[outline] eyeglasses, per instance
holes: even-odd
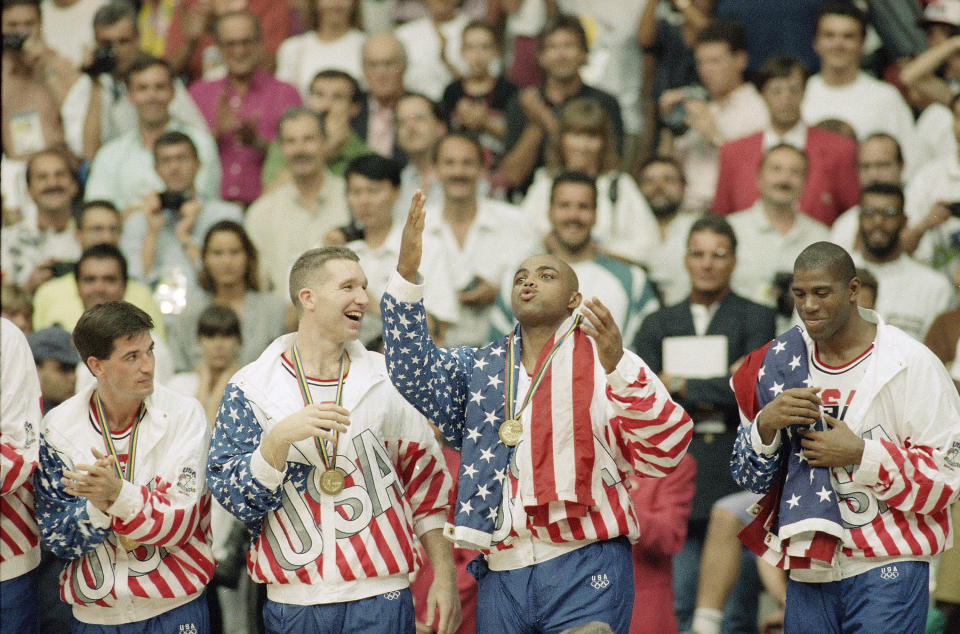
[[[896,217],[901,214],[901,209],[891,206],[881,208],[863,207],[860,208],[860,214],[869,217],[879,214],[887,218],[891,218]]]

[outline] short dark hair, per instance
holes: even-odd
[[[107,209],[116,215],[121,216],[120,212],[112,202],[104,199],[95,199],[83,203],[77,215],[77,227],[82,230],[87,213],[90,209],[103,208]]]
[[[128,86],[133,76],[156,66],[161,67],[165,69],[172,84],[174,77],[174,73],[171,66],[166,60],[144,53],[139,53],[126,71],[125,80]]]
[[[692,225],[688,233],[687,243],[693,234],[704,231],[709,231],[713,233],[727,237],[730,243],[731,250],[735,255],[738,243],[734,229],[724,217],[710,213],[702,214]]]
[[[3,0],[2,7],[3,12],[18,6],[29,6],[35,8],[39,15],[41,13],[41,9],[39,0]]]
[[[866,185],[862,188],[859,195],[858,201],[861,205],[865,196],[871,194],[890,196],[897,198],[901,213],[904,210],[905,198],[904,192],[901,186],[892,183],[874,182]]]
[[[452,131],[443,135],[434,145],[431,152],[433,164],[437,161],[439,154],[440,147],[449,139],[455,138],[463,140],[470,144],[476,151],[481,166],[484,162],[484,155],[482,146],[476,136],[466,131]]]
[[[394,111],[400,102],[409,98],[417,98],[422,100],[427,103],[434,118],[439,121],[445,121],[445,119],[439,103],[422,93],[413,91],[405,91],[397,101],[394,107]]]
[[[299,256],[292,267],[289,276],[289,292],[291,300],[299,315],[302,308],[298,295],[300,291],[308,286],[311,277],[320,268],[329,261],[338,260],[347,260],[359,262],[359,257],[353,250],[342,246],[328,246],[308,250]]]
[[[802,157],[804,164],[804,169],[807,170],[809,166],[809,160],[805,151],[789,143],[781,142],[768,149],[763,153],[758,170],[763,168],[768,158],[775,152],[783,150],[789,150]]]
[[[492,37],[498,49],[503,49],[503,33],[501,29],[496,28],[492,25],[484,20],[480,19],[474,19],[467,23],[461,34],[461,39],[466,32],[472,30],[483,30],[489,33]]]
[[[824,17],[832,15],[837,15],[850,18],[858,22],[860,29],[861,38],[865,37],[868,20],[867,15],[849,0],[833,0],[822,5],[817,13],[816,24],[816,30],[819,30],[820,24]]]
[[[283,126],[286,122],[303,117],[308,117],[313,119],[317,124],[322,136],[326,138],[326,133],[323,116],[305,106],[294,106],[284,111],[278,120],[276,129],[277,135],[279,138]]]
[[[127,0],[114,0],[102,6],[95,12],[92,23],[93,29],[114,25],[124,19],[129,19],[132,23],[135,31],[138,32],[137,15],[131,3]]]
[[[79,281],[80,270],[84,262],[90,259],[112,259],[117,261],[120,265],[122,278],[126,281],[128,278],[128,271],[127,260],[119,249],[113,245],[104,243],[92,246],[85,250],[77,261],[74,266],[74,278]]]
[[[151,317],[141,309],[125,301],[110,301],[93,307],[84,312],[77,322],[72,335],[73,342],[84,362],[91,356],[100,359],[108,359],[114,350],[116,338],[133,336],[153,329],[154,323]]]
[[[557,187],[563,184],[578,184],[588,186],[592,190],[594,208],[596,207],[597,197],[597,193],[596,182],[594,178],[581,171],[563,171],[554,178],[551,187],[549,203],[552,207]]]
[[[160,149],[171,146],[183,144],[188,145],[195,159],[199,160],[199,154],[195,143],[188,135],[182,132],[174,130],[170,130],[162,133],[155,142],[153,149],[153,156],[156,157]]]
[[[31,185],[33,166],[38,159],[45,157],[54,157],[58,158],[63,162],[75,183],[78,185],[77,176],[72,167],[72,160],[65,150],[51,147],[39,151],[34,154],[28,159],[25,172],[25,178],[27,186]]]
[[[849,283],[856,275],[856,267],[849,253],[841,247],[831,242],[821,241],[808,246],[796,257],[794,265],[794,271],[802,270],[806,271],[823,270],[829,272],[835,281]]]
[[[878,297],[879,283],[874,274],[865,268],[857,267],[855,271],[856,273],[856,277],[861,281],[861,288],[871,289],[875,302]]]
[[[549,36],[558,31],[565,30],[574,34],[585,52],[589,50],[588,42],[586,34],[582,24],[577,17],[569,14],[558,13],[554,18],[548,21],[537,37],[537,50],[540,51],[544,48],[545,41]]]
[[[665,155],[654,155],[642,161],[637,172],[638,176],[642,176],[643,172],[649,167],[656,164],[664,164],[669,165],[676,169],[680,177],[682,183],[685,185],[687,181],[682,164],[673,157]]]
[[[197,325],[197,337],[209,337],[220,336],[235,337],[242,341],[240,322],[236,312],[228,306],[217,304],[211,304],[200,313]]]
[[[805,65],[800,61],[792,57],[786,56],[776,56],[768,59],[762,64],[755,77],[754,81],[758,89],[762,91],[765,85],[771,80],[776,79],[789,78],[794,72],[799,72],[804,83],[808,76],[808,71]]]
[[[358,80],[345,71],[337,69],[324,69],[316,73],[310,83],[311,88],[313,83],[321,79],[336,79],[348,82],[352,90],[351,103],[359,103],[362,97],[362,93]]]
[[[702,29],[695,39],[694,46],[707,43],[723,43],[727,44],[731,52],[746,51],[747,43],[746,33],[742,25],[737,22],[726,20],[715,20]]]
[[[262,28],[258,17],[251,12],[245,9],[235,9],[218,16],[214,20],[212,31],[214,38],[219,44],[220,40],[219,27],[226,20],[235,17],[246,17],[254,26],[254,35],[258,43],[261,39],[262,35]]]
[[[898,140],[893,136],[885,132],[875,132],[867,136],[859,142],[858,149],[868,142],[875,140],[885,140],[891,142],[895,149],[895,158],[898,164],[902,166],[904,163],[902,148]]]
[[[401,182],[401,169],[399,164],[392,159],[372,153],[358,156],[350,161],[345,171],[344,177],[347,181],[351,175],[359,175],[375,181],[389,181],[393,187],[399,187]]]

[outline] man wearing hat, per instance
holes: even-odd
[[[75,392],[76,376],[76,367],[80,361],[79,356],[72,344],[69,332],[58,326],[54,326],[32,332],[27,338],[36,365],[41,387],[43,412],[47,412],[72,396]]]

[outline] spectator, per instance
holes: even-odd
[[[669,13],[662,11],[663,4],[658,2],[647,2],[637,28],[637,41],[645,53],[652,55],[657,62],[650,87],[650,95],[655,104],[666,90],[694,84],[698,82],[695,59],[692,51],[696,38],[702,29],[710,22],[716,0],[692,0],[688,1],[671,2]]]
[[[536,168],[544,165],[545,149],[549,136],[557,133],[559,126],[556,116],[564,104],[575,97],[592,97],[601,103],[609,118],[618,155],[622,152],[623,127],[619,103],[612,95],[587,85],[581,80],[580,69],[586,62],[588,47],[586,35],[580,22],[572,16],[559,15],[548,23],[537,39],[538,61],[546,76],[541,86],[524,88],[507,105],[507,131],[505,140],[506,152],[500,164],[501,179],[510,187],[526,189]]]
[[[511,61],[504,75],[520,89],[541,84],[543,80],[543,73],[537,62],[537,39],[548,19],[553,17],[556,12],[555,0],[499,0],[499,7],[504,19],[504,24],[506,59]]]
[[[188,371],[199,363],[203,350],[195,346],[196,331],[203,312],[210,305],[222,305],[232,309],[240,321],[240,346],[236,356],[242,365],[255,360],[267,345],[284,332],[285,303],[274,294],[261,291],[258,270],[258,253],[241,225],[231,220],[221,220],[211,226],[205,235],[201,252],[202,265],[198,277],[199,293],[188,301],[184,311],[171,319],[169,339],[175,370],[179,372]]]
[[[860,70],[860,65],[867,22],[864,14],[848,0],[832,0],[822,6],[818,15],[814,49],[820,59],[821,71],[808,79],[802,109],[803,120],[814,123],[831,118],[837,118],[851,125],[860,140],[875,132],[886,132],[897,139],[903,149],[908,174],[917,168],[919,159],[912,114],[896,88],[870,76]]]
[[[33,309],[31,303],[31,297],[21,288],[12,284],[3,284],[0,288],[0,315],[14,324],[24,335],[28,335],[32,330],[31,322]]]
[[[400,205],[397,198],[402,191],[400,166],[393,160],[373,153],[353,160],[347,168],[347,202],[350,206],[351,224],[359,229],[360,237],[348,236],[352,227],[342,227],[331,232],[324,241],[328,245],[346,244],[360,259],[360,265],[367,277],[367,293],[371,298],[360,326],[360,342],[370,350],[379,350],[383,326],[380,320],[380,298],[389,281],[400,253],[400,238],[404,225],[394,220],[395,209]],[[432,280],[424,298],[424,302],[434,338],[441,342],[447,325],[457,321],[458,307],[450,279],[450,271],[439,245],[429,238],[425,247],[429,255],[423,269],[424,278]]]
[[[40,4],[43,30],[48,33],[57,35],[49,42],[49,47],[66,59],[77,69],[82,65],[85,51],[92,49],[94,45],[92,21],[97,10],[109,0],[42,0]]]
[[[459,320],[448,329],[444,341],[445,345],[479,345],[487,342],[491,315],[499,289],[498,285],[508,270],[528,252],[533,241],[517,210],[511,206],[482,196],[477,191],[482,172],[482,150],[476,140],[458,133],[450,133],[438,142],[435,152],[435,171],[443,190],[442,199],[428,202],[427,223],[424,230],[424,237],[438,242],[451,273],[451,283],[459,303]]]
[[[686,179],[679,163],[672,158],[660,156],[646,160],[639,168],[639,188],[657,222],[657,230],[654,234],[654,243],[642,264],[647,269],[664,305],[672,305],[682,300],[689,291],[689,281],[684,269],[684,256],[689,230],[699,215],[682,209]]]
[[[552,182],[547,204],[549,229],[532,251],[550,253],[570,265],[579,280],[582,291],[589,296],[598,298],[609,311],[626,341],[632,340],[644,318],[659,307],[653,287],[641,267],[611,256],[603,251],[596,237],[597,212],[599,191],[593,177],[581,171],[565,171],[557,175]],[[514,329],[515,321],[510,305],[510,298],[513,287],[513,271],[509,271],[502,281],[494,315],[490,339],[497,338]]]
[[[452,130],[469,132],[478,136],[485,153],[485,164],[488,170],[495,168],[504,152],[504,139],[507,127],[506,112],[507,105],[516,93],[516,88],[510,81],[499,75],[491,74],[490,67],[501,51],[502,45],[494,28],[482,21],[474,20],[465,26],[462,33],[461,54],[465,64],[465,74],[445,87],[440,104],[441,114]]]
[[[196,146],[186,134],[176,131],[168,131],[159,136],[153,146],[155,170],[163,184],[162,190],[150,192],[139,209],[130,215],[124,224],[120,247],[130,263],[131,276],[156,288],[165,285],[185,291],[182,302],[197,291],[197,272],[200,266],[200,246],[210,227],[222,220],[243,221],[242,211],[237,205],[220,200],[215,196],[205,196],[194,187],[198,175],[203,168]],[[183,309],[183,303],[178,302],[171,307],[171,312],[178,313]]]
[[[557,133],[549,141],[546,152],[546,167],[538,169],[520,208],[540,236],[546,234],[550,228],[548,213],[554,177],[560,172],[579,171],[596,180],[597,195],[595,224],[592,235],[598,247],[612,255],[635,262],[647,260],[656,234],[656,220],[631,175],[620,171],[620,162],[613,125],[600,102],[588,97],[570,99],[559,111]]]
[[[402,222],[414,192],[420,189],[431,201],[442,198],[443,189],[435,174],[435,150],[437,142],[443,137],[447,130],[437,104],[424,95],[417,93],[407,93],[396,102],[396,145],[403,153],[407,161],[401,172],[401,187],[394,211],[394,219]]]
[[[276,79],[259,66],[262,53],[262,28],[258,17],[248,11],[232,11],[219,16],[213,26],[214,37],[226,67],[226,78],[193,82],[188,91],[200,109],[218,145],[220,163],[223,171],[221,189],[222,199],[248,205],[261,195],[261,174],[268,145],[275,137],[277,121],[284,111],[300,104],[300,97],[294,87]]]
[[[824,225],[800,213],[797,208],[806,172],[807,159],[803,151],[791,145],[778,145],[766,151],[759,167],[757,179],[760,197],[751,207],[731,215],[729,219],[740,244],[738,265],[732,279],[733,290],[745,298],[760,304],[772,307],[778,306],[778,300],[785,295],[783,287],[775,283],[778,274],[789,276],[793,260],[802,249],[813,242],[826,239],[829,231]],[[781,316],[788,319],[793,310],[787,310],[781,305]]]
[[[207,0],[185,0],[177,3],[165,39],[165,51],[163,57],[169,61],[176,74],[184,76],[191,81],[221,79],[229,70],[228,54],[224,49],[223,44],[218,41],[216,32],[218,19],[237,10],[243,10],[256,18],[262,30],[263,62],[266,69],[272,72],[279,45],[290,35],[291,15],[287,0],[244,0],[240,2],[211,2]]]
[[[860,194],[859,229],[862,252],[855,255],[855,261],[875,275],[884,292],[877,297],[876,311],[888,323],[898,328],[922,342],[935,317],[950,307],[954,294],[948,280],[928,267],[915,261],[903,251],[901,236],[907,221],[904,211],[903,190],[895,185],[877,183],[865,187]]]
[[[280,118],[277,135],[284,158],[290,170],[292,181],[265,194],[251,205],[246,215],[245,227],[260,256],[260,275],[264,290],[287,296],[288,271],[296,258],[330,230],[348,223],[349,219],[344,191],[345,187],[343,179],[329,172],[325,163],[323,123],[319,115],[305,107],[289,109]]]
[[[731,279],[738,265],[738,237],[728,222],[716,216],[706,215],[697,220],[689,231],[684,262],[690,281],[690,295],[681,303],[663,308],[647,317],[633,343],[633,348],[658,375],[671,394],[690,415],[694,422],[694,432],[688,452],[697,462],[696,486],[683,550],[674,557],[674,606],[681,631],[689,628],[694,606],[700,558],[712,505],[718,499],[738,489],[727,473],[738,425],[736,404],[728,385],[731,374],[747,353],[771,339],[776,331],[773,311],[747,300],[731,290]],[[731,606],[730,619],[739,625],[756,623],[756,582],[747,579],[736,595],[746,603],[736,602]],[[698,376],[689,375],[682,369],[685,351],[670,344],[690,343],[689,337],[703,338],[720,336],[710,355],[704,338],[697,344],[702,356],[699,361],[702,371]]]
[[[686,192],[686,207],[707,210],[716,192],[718,175],[717,150],[725,141],[742,137],[765,128],[769,122],[769,115],[765,104],[753,85],[745,82],[743,75],[747,62],[746,41],[742,26],[728,22],[714,22],[700,31],[693,46],[697,71],[706,93],[696,88],[687,87],[668,90],[660,96],[658,107],[665,124],[661,139],[661,151],[674,156],[680,161],[689,180]]]
[[[74,263],[71,271],[44,283],[37,290],[33,299],[33,327],[38,330],[59,324],[70,331],[85,309],[79,293]],[[121,214],[109,201],[89,201],[82,206],[77,219],[76,240],[83,252],[100,243],[118,247],[121,232]],[[162,319],[162,314],[153,299],[151,289],[136,280],[128,280],[122,298],[147,312],[155,322],[155,331],[161,339],[165,338],[165,329]]]
[[[318,72],[311,85],[305,105],[323,118],[324,123],[326,164],[329,170],[337,176],[342,176],[350,160],[371,151],[366,144],[352,128],[350,123],[359,111],[362,97],[357,80],[343,71],[330,69]],[[269,145],[263,168],[262,180],[265,187],[272,188],[289,181],[290,175],[278,142],[274,139]]]
[[[28,162],[26,173],[27,190],[37,210],[35,217],[4,228],[0,241],[2,245],[2,267],[11,282],[23,287],[31,295],[38,286],[52,277],[63,273],[64,266],[79,257],[80,249],[75,240],[75,231],[73,217],[73,202],[78,192],[78,185],[70,165],[70,159],[65,152],[58,150],[46,150],[34,154]]]
[[[857,170],[860,183],[863,187],[876,183],[883,183],[901,186],[903,179],[903,156],[899,144],[895,138],[885,133],[875,133],[862,140],[858,145],[857,154]],[[840,215],[831,228],[830,241],[841,246],[851,254],[861,249],[859,234],[859,208],[855,205]]]
[[[395,29],[396,36],[406,50],[408,62],[404,79],[405,86],[423,93],[433,100],[438,102],[442,97],[446,86],[463,75],[468,70],[460,51],[464,29],[469,21],[469,17],[458,11],[458,0],[424,0],[430,15],[402,24]]]
[[[789,143],[805,151],[810,161],[800,203],[800,211],[828,226],[845,210],[855,204],[859,186],[856,169],[856,142],[817,127],[809,127],[801,118],[801,103],[803,99],[806,71],[798,61],[784,57],[775,57],[767,60],[760,70],[756,83],[765,102],[770,116],[770,125],[763,131],[724,144],[718,152],[719,174],[712,210],[717,214],[726,215],[753,203],[759,195],[756,185],[756,172],[764,150],[780,143]]]
[[[319,71],[327,69],[341,70],[355,77],[360,77],[362,69],[361,62],[365,36],[361,29],[359,0],[308,0],[306,4],[309,23],[307,32],[290,37],[282,43],[277,51],[277,78],[295,85],[303,97],[307,98],[311,82]]]
[[[398,39],[389,33],[381,33],[369,37],[363,44],[362,53],[363,74],[369,90],[367,97],[362,101],[360,110],[352,122],[353,128],[375,153],[402,161],[403,158],[395,144],[396,125],[395,120],[395,105],[404,92],[404,75],[407,65],[407,57],[403,46]]]
[[[80,359],[71,341],[70,334],[60,326],[54,326],[34,331],[27,338],[33,357],[40,382],[43,412],[47,412],[69,398],[74,394],[76,382],[76,367],[80,363]]]
[[[171,113],[170,106],[175,94],[173,76],[167,63],[156,58],[141,56],[128,69],[126,82],[131,101],[137,109],[137,126],[102,146],[98,151],[91,165],[85,191],[85,200],[104,199],[112,201],[127,217],[149,192],[161,190],[164,185],[162,179],[154,170],[154,144],[161,135],[169,131],[181,132],[189,136],[196,148],[201,166],[193,186],[198,196],[214,200],[219,195],[221,172],[216,144],[205,127],[198,128],[177,119]]]
[[[960,340],[960,307],[938,315],[927,331],[924,342],[944,364],[954,378],[954,382],[960,390],[960,355],[958,355]],[[955,303],[960,305],[960,266],[954,273],[954,280]]]
[[[747,72],[752,77],[770,57],[781,55],[786,55],[798,60],[807,68],[817,69],[818,59],[812,47],[819,8],[826,0],[766,0],[760,4],[747,0],[719,0],[713,13],[720,19],[736,21],[743,25],[746,34],[748,59]]]
[[[127,77],[140,55],[141,35],[138,28],[137,17],[130,3],[125,0],[113,0],[96,11],[93,20],[94,37],[100,61],[96,64],[93,52],[84,61],[85,72],[72,84],[61,109],[66,144],[72,153],[86,160],[92,160],[102,145],[138,128],[138,109],[129,97]],[[173,93],[169,106],[170,118],[198,129],[205,129],[205,120],[180,79],[176,78],[172,82]]]

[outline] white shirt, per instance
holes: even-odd
[[[848,253],[852,254],[861,249],[855,248],[859,227],[859,205],[855,205],[841,214],[830,228],[830,241],[844,248]]]
[[[905,191],[905,209],[910,225],[914,225],[923,220],[937,201],[955,202],[960,200],[960,163],[956,153],[929,163],[919,169]],[[952,217],[940,225],[926,232],[913,256],[916,260],[934,267],[949,276],[957,263],[956,258],[948,263],[941,262],[941,258],[945,258],[958,249],[957,245],[960,241],[960,218]]]
[[[750,208],[732,214],[727,218],[737,237],[737,265],[732,277],[731,286],[736,293],[752,301],[771,307],[776,307],[773,285],[774,276],[779,272],[792,273],[795,258],[806,247],[812,243],[829,239],[829,230],[825,225],[805,215],[794,213],[794,224],[786,234],[781,234],[770,222],[763,210],[762,201],[758,200]]]
[[[37,266],[46,260],[51,259],[58,261],[77,261],[81,255],[81,248],[75,237],[76,228],[73,219],[69,220],[63,231],[56,231],[52,226],[41,232],[37,226],[37,217],[31,219],[25,219],[16,224],[4,227],[0,234],[0,259],[3,271],[9,276],[9,281],[19,285],[24,285]]]
[[[407,67],[404,77],[404,85],[408,90],[423,93],[435,102],[440,100],[446,87],[454,79],[447,68],[441,61],[441,43],[437,33],[437,27],[429,16],[405,23],[395,29],[395,35],[404,46],[407,54]],[[460,54],[462,31],[469,21],[469,17],[459,12],[457,16],[438,26],[445,40],[445,52],[447,61],[463,74],[468,70]]]
[[[648,271],[651,279],[657,286],[665,306],[676,304],[686,298],[690,290],[689,276],[684,263],[690,229],[699,216],[696,212],[680,211],[667,223],[664,238],[654,244],[648,258],[640,261]],[[659,231],[653,235],[659,238]]]
[[[276,78],[296,86],[305,99],[309,94],[310,84],[319,71],[327,69],[334,69],[346,72],[359,81],[363,82],[362,63],[362,46],[367,36],[360,30],[352,29],[335,41],[328,42],[321,41],[314,30],[287,38],[280,45],[277,51]]]
[[[801,120],[792,128],[782,135],[778,135],[771,127],[767,127],[763,133],[763,150],[766,151],[780,144],[788,144],[801,150],[805,150],[806,142],[807,138],[808,126]]]
[[[78,0],[69,6],[61,7],[52,0],[43,0],[41,4],[42,27],[45,35],[45,41],[49,47],[72,62],[78,68],[82,65],[84,46],[94,47],[93,18],[98,9],[107,4],[108,0]]]

